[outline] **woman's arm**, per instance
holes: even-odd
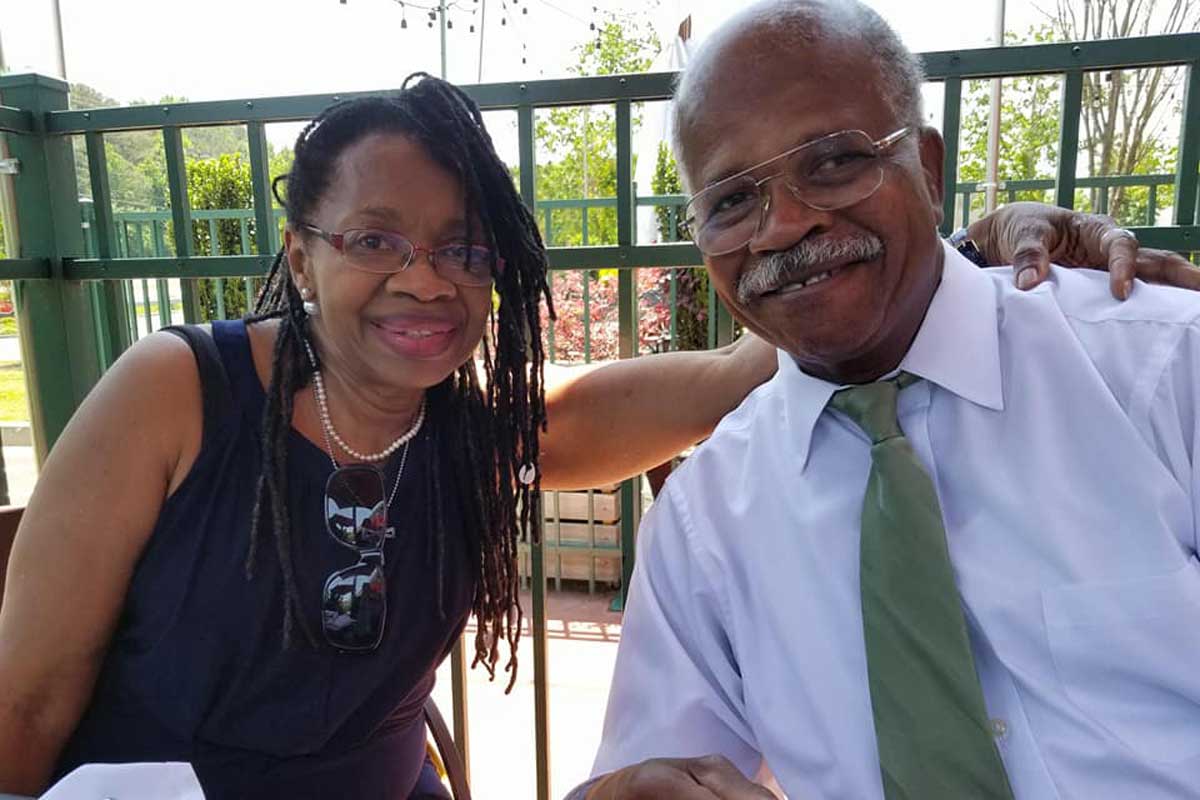
[[[777,365],[775,348],[750,334],[719,350],[659,354],[586,367],[564,368],[547,367],[547,429],[541,440],[541,482],[546,489],[584,488],[621,480],[654,467],[709,435],[723,416],[738,406],[751,390],[774,374]]]
[[[198,373],[189,346],[168,333],[145,338],[123,355],[87,397],[48,456],[18,531],[9,564],[0,615],[0,792],[36,794],[45,788],[61,750],[90,699],[135,564],[154,525],[163,501],[195,458],[201,436],[202,416]]]

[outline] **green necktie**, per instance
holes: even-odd
[[[838,391],[828,404],[855,422],[872,440],[872,461],[862,511],[861,531],[860,584],[869,684],[886,800],[1011,800],[1012,792],[989,728],[987,714],[969,643],[960,597],[956,588],[936,490],[896,420],[898,391],[918,379],[903,372],[897,378]]]

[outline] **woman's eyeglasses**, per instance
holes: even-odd
[[[849,206],[868,198],[881,186],[884,177],[881,156],[916,129],[905,126],[876,141],[861,130],[840,131],[799,145],[737,174],[711,185],[694,195],[685,206],[683,227],[704,255],[719,256],[741,249],[757,235],[770,202],[770,193],[764,184],[781,177],[794,197],[815,210],[831,211]],[[777,170],[759,180],[754,177],[762,168],[777,165]]]
[[[387,520],[387,500],[383,473],[372,465],[356,464],[336,468],[327,481],[324,502],[327,530],[338,543],[358,552],[358,564],[333,572],[326,580],[322,598],[322,621],[325,638],[335,648],[346,651],[370,651],[377,648],[382,639],[387,612],[387,592],[384,568],[384,544],[394,533]]]
[[[338,233],[328,232],[308,223],[298,223],[297,227],[313,233],[341,252],[350,266],[368,272],[379,274],[389,274],[407,269],[420,251],[427,253],[435,272],[446,280],[462,286],[475,287],[490,286],[493,282],[493,263],[496,275],[503,273],[504,261],[488,247],[463,243],[453,243],[434,248],[418,246],[399,233],[378,229],[351,229]]]

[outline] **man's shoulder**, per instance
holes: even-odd
[[[1001,309],[1049,298],[1065,318],[1078,323],[1130,322],[1143,323],[1156,323],[1166,326],[1189,325],[1200,321],[1200,295],[1193,291],[1135,281],[1133,292],[1127,300],[1121,302],[1112,296],[1108,273],[1099,270],[1052,266],[1049,280],[1030,291],[1020,290],[1013,285],[1011,268],[1004,267],[985,270],[996,287],[998,304]]]
[[[1082,355],[1102,378],[1111,396],[1130,414],[1138,414],[1149,402],[1185,334],[1200,332],[1200,295],[1191,291],[1136,282],[1129,299],[1121,301],[1112,297],[1108,273],[1092,270],[1053,267],[1049,280],[1026,293],[1012,286],[1011,271],[988,273],[996,285],[1002,344],[1024,355],[1036,351],[1041,357],[1036,359],[1022,358],[1020,370],[1056,370]],[[1182,364],[1183,369],[1192,369],[1191,364]]]
[[[671,475],[666,488],[678,497],[698,492],[710,497],[719,496],[731,491],[755,457],[755,449],[761,447],[763,442],[775,440],[785,423],[784,385],[778,374],[751,392],[738,407],[724,417],[709,438],[697,447]]]

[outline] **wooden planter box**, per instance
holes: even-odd
[[[542,502],[544,525],[544,560],[546,577],[560,585],[562,579],[587,581],[594,591],[594,582],[617,584],[621,581],[621,521],[620,486],[615,484],[589,491],[544,492]],[[528,545],[521,545],[519,563],[521,577],[530,577],[530,558]]]
[[[608,553],[573,552],[566,548],[551,549],[547,548],[545,555],[545,572],[547,579],[584,581],[589,583],[589,588],[593,590],[592,581],[611,584],[620,584],[622,564],[620,550]],[[522,578],[527,578],[531,575],[530,555],[527,545],[522,545],[519,560],[520,571]],[[590,569],[590,564],[594,564],[594,579]]]
[[[548,520],[558,519],[586,523],[589,519],[589,504],[591,511],[591,518],[594,522],[610,524],[619,522],[621,517],[620,497],[619,486],[614,484],[590,491],[585,490],[577,491],[543,492],[542,506],[544,518]]]

